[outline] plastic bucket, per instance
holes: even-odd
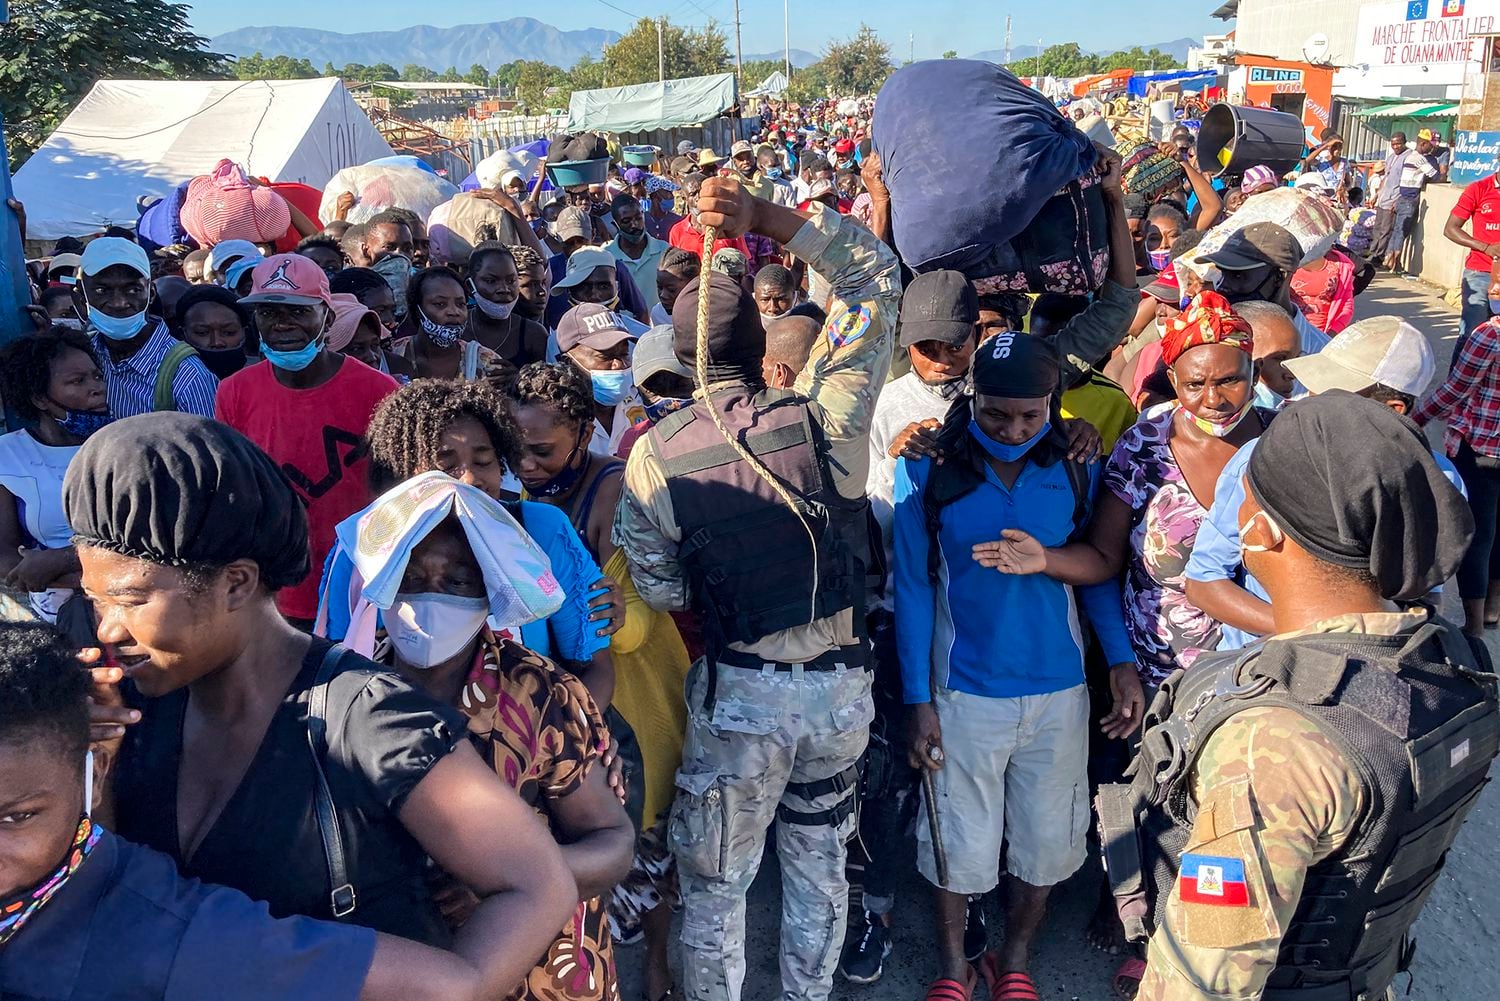
[[[660,149],[651,145],[632,145],[623,147],[622,152],[623,159],[626,164],[645,168],[653,166]]]
[[[581,161],[567,161],[547,164],[547,172],[553,184],[563,188],[580,185],[602,184],[607,180],[610,161],[608,157]]]
[[[1305,146],[1303,124],[1298,117],[1288,113],[1258,108],[1216,104],[1205,113],[1197,140],[1197,164],[1213,176],[1224,174],[1239,174],[1258,163],[1268,166],[1279,176],[1292,170],[1302,159]]]

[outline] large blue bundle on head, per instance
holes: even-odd
[[[1020,237],[1048,201],[1069,185],[1092,172],[1097,155],[1089,140],[1044,97],[997,64],[972,60],[931,60],[914,63],[895,72],[878,94],[871,132],[892,198],[894,240],[905,263],[917,272],[946,268],[964,271],[972,280],[1005,269],[1001,260],[1016,258],[1010,243]]]

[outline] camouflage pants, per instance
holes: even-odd
[[[690,1001],[738,1001],[745,976],[745,898],[762,858],[767,832],[781,807],[776,842],[783,880],[780,962],[783,1000],[825,1001],[829,995],[847,918],[846,846],[857,819],[850,811],[835,824],[789,822],[788,818],[838,809],[850,801],[854,788],[805,796],[789,786],[819,782],[850,770],[864,751],[873,714],[870,675],[859,667],[827,672],[775,672],[720,665],[715,707],[705,713],[705,668],[701,659],[688,674],[690,722],[670,825],[670,840],[678,861],[683,907],[683,988]]]

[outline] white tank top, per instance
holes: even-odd
[[[50,549],[64,548],[71,544],[72,531],[64,515],[62,503],[63,477],[68,465],[81,446],[48,446],[35,439],[28,430],[20,430],[0,436],[0,484],[15,497],[18,519],[25,531],[37,545]]]

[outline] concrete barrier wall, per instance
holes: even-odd
[[[1464,261],[1470,250],[1443,238],[1442,230],[1464,188],[1446,183],[1428,185],[1424,187],[1408,250],[1406,271],[1446,290],[1456,289],[1460,286]]]

